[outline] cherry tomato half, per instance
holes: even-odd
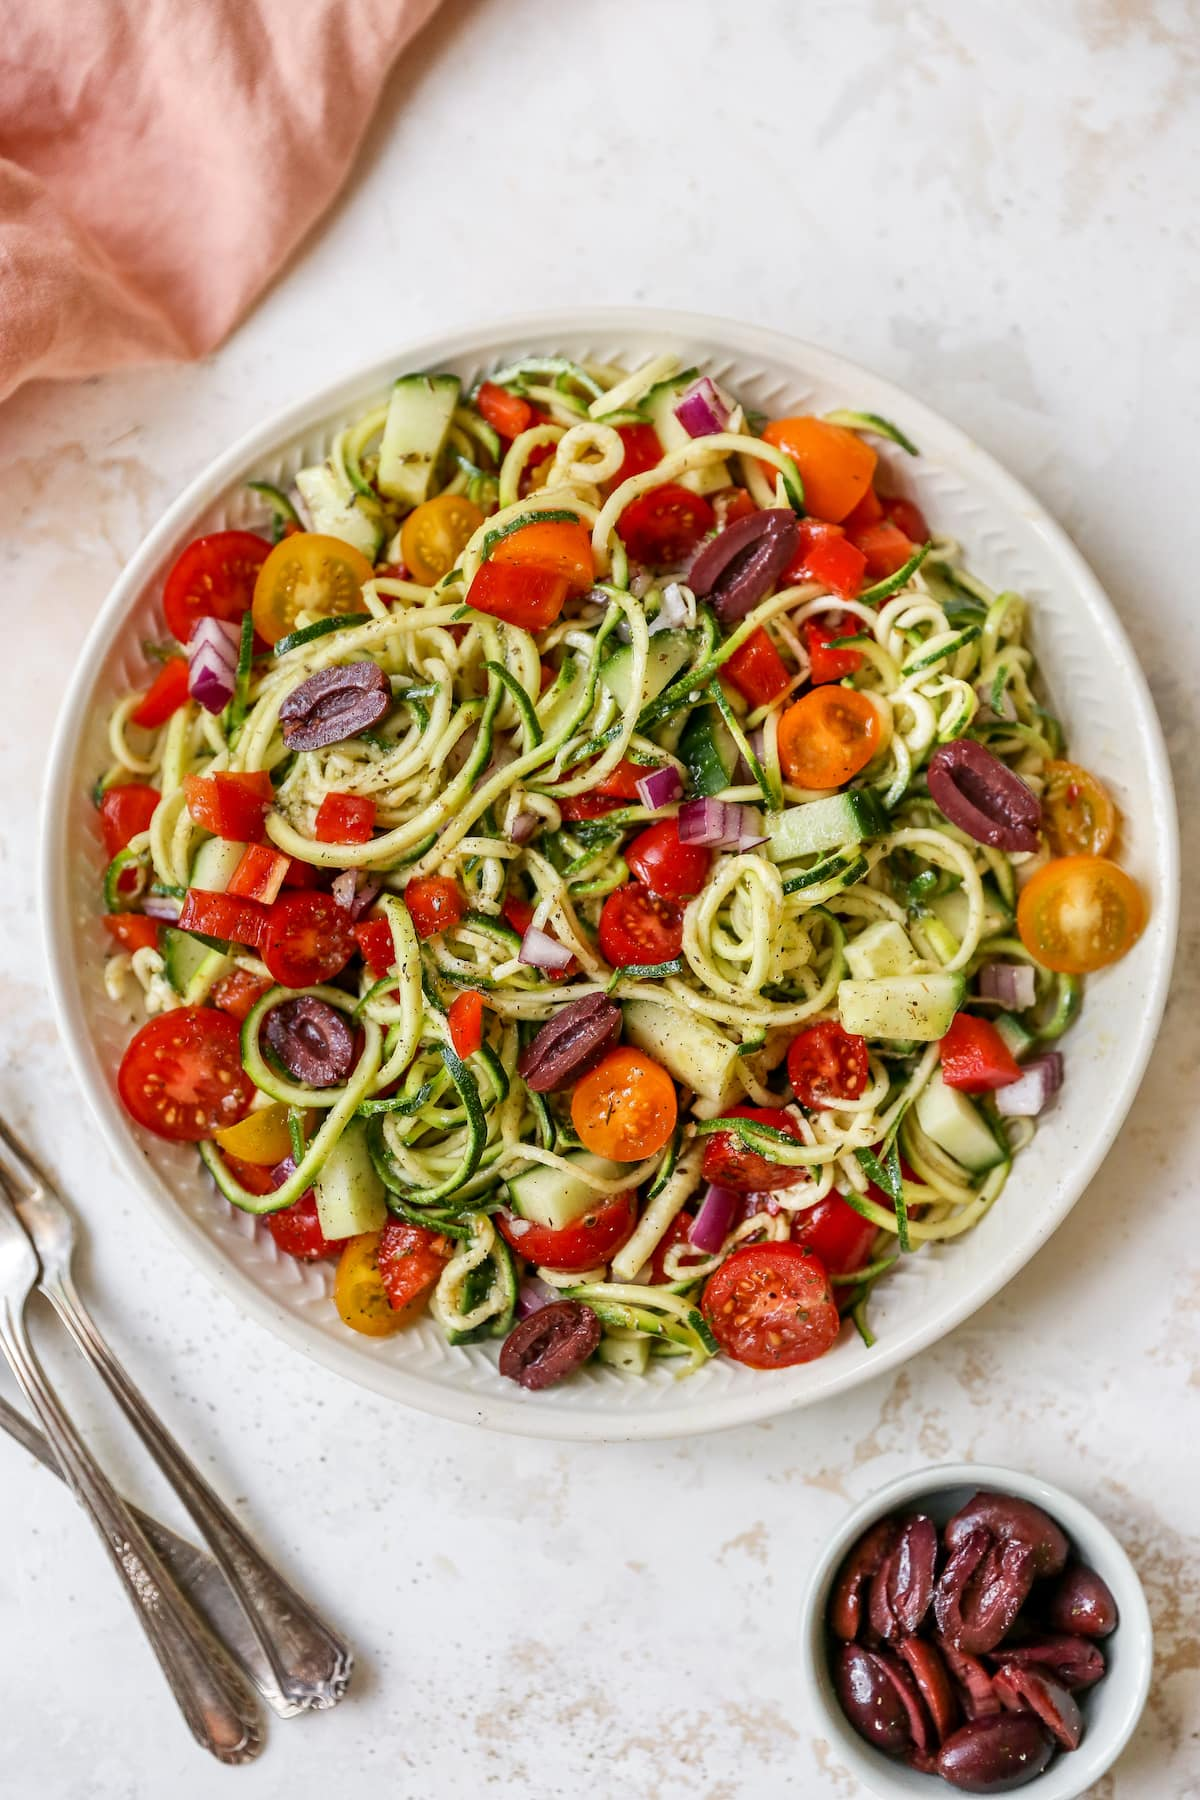
[[[801,1168],[773,1161],[767,1156],[748,1148],[734,1132],[718,1132],[706,1138],[702,1167],[703,1176],[709,1182],[741,1192],[767,1192],[793,1185],[804,1179],[805,1171]],[[790,1113],[778,1108],[761,1108],[749,1105],[736,1105],[726,1109],[722,1117],[739,1118],[774,1129],[798,1141],[803,1141],[799,1125]]]
[[[633,423],[617,427],[624,449],[623,460],[611,482],[613,489],[633,476],[647,472],[658,464],[662,456],[662,446],[654,426],[648,423]]]
[[[677,819],[670,818],[651,825],[634,839],[625,852],[625,859],[634,876],[658,899],[685,900],[698,894],[707,879],[712,860],[711,850],[701,845],[685,844],[681,841]]]
[[[1005,1086],[1019,1079],[1021,1070],[996,1028],[989,1020],[959,1011],[940,1043],[941,1074],[946,1085],[970,1093],[983,1093]]]
[[[351,915],[328,894],[315,889],[286,893],[272,905],[268,913],[260,955],[275,980],[286,987],[301,988],[332,980],[345,966],[356,948]]]
[[[762,433],[764,440],[789,455],[796,465],[803,482],[805,505],[809,514],[820,520],[839,522],[851,512],[871,486],[877,460],[876,454],[856,433],[813,416],[798,416],[768,422]],[[762,464],[768,479],[774,482],[777,472],[774,464]]]
[[[484,520],[483,511],[464,495],[441,494],[415,507],[401,526],[400,540],[403,558],[413,581],[430,587],[454,568],[462,551]]]
[[[658,964],[675,960],[681,954],[683,938],[683,918],[681,909],[673,902],[657,898],[639,883],[628,883],[611,893],[604,902],[599,924],[599,945],[605,959],[613,968]]]
[[[621,1045],[607,1053],[575,1086],[571,1109],[572,1123],[583,1145],[595,1154],[620,1162],[636,1162],[661,1150],[670,1138],[677,1119],[677,1098],[673,1082],[663,1067],[641,1051]]]
[[[159,791],[145,784],[132,782],[113,786],[103,794],[99,807],[100,823],[106,851],[110,860],[126,847],[133,837],[148,829],[161,797]]]
[[[825,1020],[805,1029],[792,1041],[787,1058],[788,1077],[797,1100],[806,1107],[817,1109],[836,1107],[841,1100],[858,1098],[866,1089],[869,1077],[868,1045],[863,1037],[848,1033],[837,1021]]]
[[[253,592],[254,624],[260,638],[271,645],[293,630],[301,612],[315,618],[362,612],[361,592],[363,584],[373,578],[373,567],[362,553],[340,538],[311,532],[298,532],[275,545],[258,572]]]
[[[158,1015],[141,1027],[126,1048],[118,1073],[118,1091],[125,1108],[139,1125],[171,1141],[196,1142],[210,1137],[216,1129],[237,1123],[249,1110],[256,1091],[242,1064],[239,1027],[229,1015],[210,1007],[183,1007]]]
[[[610,1197],[596,1194],[594,1205],[570,1225],[557,1229],[539,1225],[505,1212],[495,1214],[495,1223],[513,1250],[535,1265],[568,1272],[578,1272],[605,1265],[632,1234],[636,1220],[636,1189]]]
[[[738,1362],[759,1369],[783,1368],[813,1360],[824,1354],[839,1336],[840,1320],[826,1271],[820,1260],[797,1244],[786,1242],[747,1246],[734,1252],[709,1278],[702,1297],[702,1311],[722,1350]]]
[[[868,1262],[878,1229],[872,1221],[864,1218],[837,1193],[832,1193],[793,1219],[792,1242],[817,1256],[829,1274],[845,1274],[859,1269]]]
[[[256,534],[240,531],[226,531],[207,535],[193,541],[180,555],[167,577],[164,589],[164,611],[168,628],[180,643],[186,644],[198,620],[208,616],[237,624],[251,605],[260,568],[271,554],[272,546]]]
[[[279,1249],[301,1261],[314,1261],[328,1256],[341,1254],[344,1240],[327,1240],[319,1220],[315,1194],[310,1189],[292,1205],[267,1215],[266,1224]]]
[[[409,1323],[409,1315],[392,1307],[380,1272],[379,1259],[380,1231],[359,1235],[347,1240],[342,1248],[335,1276],[333,1296],[336,1309],[343,1323],[356,1332],[373,1337],[390,1336]]]
[[[390,1306],[399,1313],[411,1312],[435,1285],[450,1258],[451,1250],[447,1239],[425,1227],[402,1220],[390,1220],[381,1233],[376,1253],[377,1266]]]
[[[679,484],[669,483],[636,497],[623,511],[618,522],[618,532],[631,556],[648,567],[665,567],[683,562],[714,527],[713,509],[705,499]]]
[[[1018,905],[1018,930],[1024,946],[1044,967],[1058,972],[1079,974],[1091,972],[1121,959],[1141,934],[1146,921],[1146,905],[1138,884],[1118,865],[1100,856],[1072,856],[1053,860],[1038,870],[1021,893]]]
[[[784,777],[793,786],[816,790],[837,789],[868,765],[881,748],[882,726],[879,712],[868,697],[857,690],[836,686],[814,688],[786,709],[778,724],[778,750]]]
[[[1118,816],[1113,801],[1101,783],[1084,768],[1068,761],[1054,760],[1046,764],[1044,772],[1043,823],[1052,852],[1057,856],[1080,855],[1103,856],[1112,846]]]

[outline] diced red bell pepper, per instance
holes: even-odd
[[[846,598],[853,598],[860,590],[866,563],[866,555],[847,539],[841,527],[813,519],[798,520],[799,547],[784,577],[790,582],[816,581]]]
[[[156,948],[158,943],[158,922],[137,912],[104,915],[103,923],[114,939],[121,947],[131,952],[144,948]]]
[[[814,686],[841,680],[857,671],[862,661],[861,651],[851,648],[830,648],[831,643],[840,637],[855,634],[857,621],[837,622],[837,615],[821,615],[804,621],[803,631],[810,658],[810,680]]]
[[[157,728],[173,715],[188,698],[188,663],[183,657],[174,657],[166,661],[153,682],[131,715],[134,724],[149,729]]]
[[[484,996],[476,990],[467,989],[457,995],[448,1010],[448,1025],[452,1046],[459,1057],[465,1059],[480,1049],[483,1037],[483,1018]]]
[[[867,488],[860,500],[842,522],[843,528],[851,537],[858,531],[883,519],[884,515],[884,506],[874,487]]]
[[[752,707],[764,706],[779,697],[786,689],[790,679],[781,655],[764,628],[759,627],[725,663],[722,672],[737,688]]]
[[[636,783],[648,773],[646,766],[623,758],[595,787],[580,794],[566,797],[558,803],[563,819],[572,822],[597,818],[622,807],[640,801]]]
[[[499,618],[512,625],[532,631],[544,629],[557,620],[567,595],[569,583],[564,575],[516,563],[489,560],[482,563],[467,593],[466,602],[469,607]]]
[[[865,559],[867,573],[877,581],[896,573],[913,554],[914,544],[897,525],[885,520],[867,526],[851,534],[854,546],[861,552]]]
[[[215,835],[231,841],[254,842],[261,838],[266,813],[273,801],[273,790],[269,774],[265,771],[219,772],[211,776],[188,775],[184,782],[187,808],[194,821]]]
[[[106,852],[110,860],[128,845],[133,837],[148,829],[161,797],[159,791],[143,783],[122,783],[109,788],[102,796],[99,807],[100,821]]]
[[[424,939],[455,928],[467,913],[467,903],[456,882],[446,877],[413,878],[407,883],[404,893],[404,901],[419,939]]]
[[[359,921],[352,929],[360,951],[372,974],[378,979],[388,974],[397,960],[391,927],[385,918],[372,918]]]
[[[1021,1070],[995,1027],[987,1019],[960,1012],[955,1017],[940,1046],[942,1076],[946,1085],[969,1093],[982,1093],[1008,1085],[1020,1078]]]
[[[273,903],[283,886],[291,860],[288,856],[264,846],[251,844],[247,846],[227,885],[226,892],[231,896],[246,898],[267,906]]]
[[[759,510],[750,494],[744,487],[732,486],[717,491],[710,496],[718,532],[724,530],[741,519]]]
[[[534,408],[523,398],[492,382],[486,381],[480,387],[475,404],[480,414],[501,436],[511,440],[530,427],[535,417]]]
[[[283,885],[285,889],[312,889],[321,887],[325,879],[325,872],[313,865],[290,856],[288,870],[284,878]]]
[[[334,792],[326,794],[316,814],[314,831],[317,841],[327,843],[347,843],[362,844],[371,840],[375,820],[376,801],[372,798]]]
[[[256,976],[247,970],[236,967],[216,982],[211,993],[212,1003],[219,1009],[228,1013],[239,1022],[243,1022],[260,998],[274,985],[271,980]]]
[[[178,921],[180,929],[226,941],[239,943],[256,950],[261,950],[266,941],[268,910],[254,901],[229,894],[191,888],[186,894]]]

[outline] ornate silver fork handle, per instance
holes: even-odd
[[[75,1224],[53,1184],[0,1120],[0,1168],[15,1189],[17,1210],[41,1262],[40,1290],[49,1299],[82,1354],[100,1374],[192,1518],[219,1568],[241,1603],[251,1629],[274,1675],[278,1693],[271,1703],[282,1716],[334,1706],[344,1694],[353,1665],[352,1652],[269,1563],[166,1430],[110,1350],[79,1297],[70,1274]]]
[[[258,1754],[263,1742],[254,1695],[216,1640],[211,1637],[154,1554],[136,1521],[97,1465],[46,1380],[30,1344],[23,1320],[24,1299],[36,1279],[36,1259],[15,1218],[0,1206],[0,1345],[49,1441],[66,1479],[94,1524],[118,1576],[122,1582],[196,1741],[227,1764],[245,1763]],[[18,1248],[13,1234],[24,1240]]]

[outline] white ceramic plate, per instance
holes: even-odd
[[[1093,574],[1036,500],[952,425],[884,380],[815,347],[748,326],[670,312],[600,310],[534,317],[424,342],[282,414],[223,453],[165,513],[116,583],[85,648],[58,721],[45,797],[43,914],[51,982],[65,1044],[110,1149],[158,1218],[195,1260],[251,1314],[301,1350],[369,1387],[432,1413],[497,1429],[562,1438],[655,1438],[711,1430],[766,1417],[840,1393],[894,1367],[968,1317],[1026,1264],[1079,1198],[1116,1135],[1143,1074],[1164,1004],[1176,927],[1179,860],[1173,798],[1160,730],[1133,649]],[[1066,1042],[1066,1088],[1031,1148],[1019,1157],[1001,1201],[974,1232],[951,1246],[925,1249],[882,1283],[871,1304],[879,1345],[869,1352],[850,1331],[821,1362],[779,1373],[754,1373],[720,1357],[682,1382],[664,1366],[640,1381],[599,1366],[542,1395],[528,1395],[497,1375],[495,1346],[451,1349],[430,1320],[389,1340],[361,1339],[342,1327],[328,1298],[330,1271],[278,1255],[268,1231],[221,1200],[193,1151],[137,1132],[114,1097],[115,1070],[136,1020],[104,994],[98,889],[103,857],[89,786],[106,762],[105,717],[114,698],[146,679],[141,640],[161,635],[160,590],[165,569],[192,536],[261,516],[242,483],[253,476],[282,482],[325,453],[332,437],[405,369],[450,368],[470,382],[481,372],[532,351],[616,360],[630,367],[664,349],[724,379],[746,405],[773,414],[862,407],[894,419],[921,447],[919,461],[882,445],[881,456],[938,526],[964,541],[972,569],[992,586],[1017,588],[1030,600],[1037,654],[1075,756],[1113,789],[1125,818],[1123,860],[1149,893],[1151,922],[1133,953],[1090,983],[1082,1016]]]

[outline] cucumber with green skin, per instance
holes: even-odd
[[[243,843],[212,836],[200,845],[192,861],[189,879],[190,887],[209,892],[225,892],[247,846]]]
[[[695,440],[675,415],[675,406],[698,377],[699,371],[693,368],[658,383],[648,391],[639,404],[638,410],[654,427],[665,454],[685,448]],[[727,462],[722,457],[700,468],[677,476],[675,481],[700,496],[730,486],[731,478]]]
[[[315,533],[332,536],[349,544],[373,562],[382,546],[385,529],[383,515],[379,507],[360,494],[345,491],[328,464],[320,464],[297,472],[296,486],[305,504]]]
[[[164,927],[160,934],[160,945],[164,961],[164,973],[172,988],[187,1006],[197,1005],[207,998],[216,982],[234,966],[232,955],[189,933],[174,927]]]
[[[640,999],[623,1002],[624,1038],[656,1059],[677,1080],[709,1102],[725,1107],[741,1094],[742,1086],[739,1076],[739,1048],[706,1020],[669,1005]]]
[[[981,1174],[1008,1160],[1008,1149],[1001,1144],[981,1113],[964,1094],[946,1084],[939,1069],[918,1096],[915,1105],[916,1120],[922,1131],[950,1157],[972,1173]]]
[[[365,1121],[354,1119],[347,1127],[330,1152],[313,1185],[321,1231],[328,1240],[335,1241],[381,1229],[388,1219],[383,1184],[376,1171],[367,1146]]]
[[[534,1225],[557,1231],[568,1228],[588,1213],[604,1206],[609,1198],[589,1183],[554,1166],[539,1163],[532,1165],[506,1182],[513,1211]],[[621,1174],[623,1165],[581,1150],[565,1159],[603,1180],[617,1180]]]
[[[861,789],[798,805],[768,816],[766,823],[768,838],[766,853],[772,861],[780,863],[862,842],[885,833],[888,828],[887,818],[875,794],[870,789]]]
[[[600,665],[599,678],[625,712],[634,707],[640,708],[656,698],[680,673],[692,657],[692,639],[686,630],[666,630],[651,636],[640,693],[633,693],[633,669],[634,653],[632,645],[622,645]]]
[[[377,483],[382,493],[405,506],[414,507],[424,501],[460,396],[460,380],[454,375],[415,373],[399,377],[393,385],[380,447]]]
[[[718,795],[733,785],[737,762],[737,750],[731,735],[714,706],[710,704],[695,709],[688,717],[679,741],[679,755],[688,771],[690,791],[696,795],[710,797]]]
[[[867,926],[856,938],[848,940],[845,949],[846,964],[852,979],[869,980],[907,974],[916,964],[918,959],[910,941],[900,925],[890,920],[879,920]]]

